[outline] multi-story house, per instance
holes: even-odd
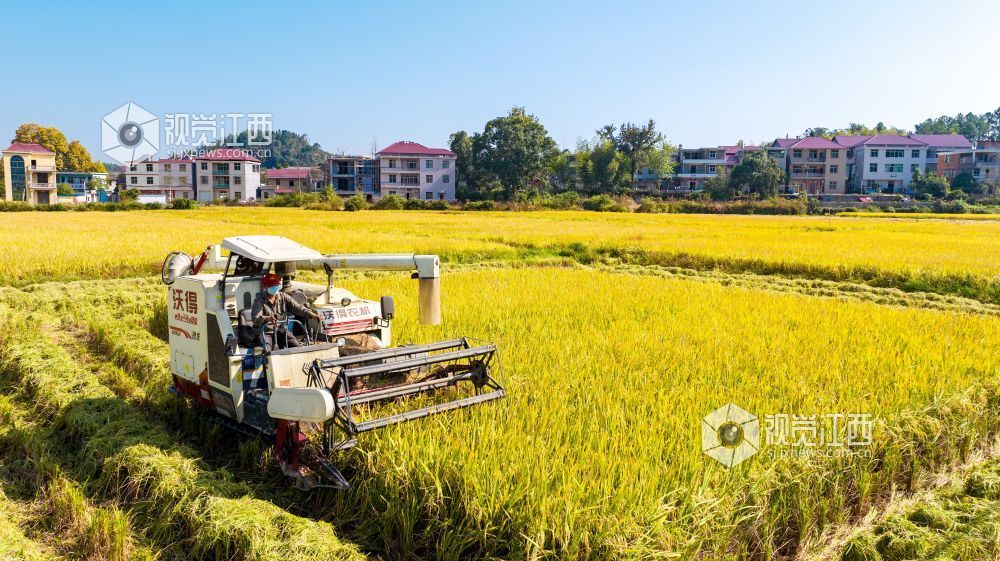
[[[677,152],[675,170],[670,182],[671,188],[675,190],[690,191],[699,191],[703,189],[705,181],[716,176],[724,171],[727,165],[727,156],[726,147],[717,146],[691,149],[680,148]]]
[[[80,172],[58,171],[56,175],[57,188],[61,185],[68,185],[73,189],[73,193],[69,198],[74,202],[108,202],[108,174],[101,172]]]
[[[445,148],[429,148],[418,143],[409,141],[399,141],[378,152],[380,167],[380,182],[382,194],[395,194],[408,199],[417,198],[428,200],[438,200],[455,201],[455,172],[456,154]]]
[[[982,147],[938,153],[937,171],[951,183],[960,175],[964,173],[968,175],[978,182],[990,185],[990,190],[995,191],[1000,181],[1000,143],[981,143]]]
[[[309,193],[321,191],[325,185],[323,178],[323,171],[318,168],[310,167],[286,167],[288,168],[268,169],[264,170],[266,181],[261,184],[260,191],[260,199],[267,199],[277,194],[300,193]]]
[[[130,164],[125,173],[126,189],[138,189],[141,201],[155,201],[167,203],[177,198],[195,199],[196,191],[194,180],[194,161],[189,159],[160,159],[158,160],[147,160]]]
[[[803,138],[786,138],[776,139],[768,151],[769,154],[780,154],[783,150],[785,154],[785,168],[789,191],[816,195],[823,194],[841,194],[845,192],[847,172],[846,167],[846,151],[844,147],[823,137],[805,137]]]
[[[914,172],[925,173],[927,144],[901,135],[878,134],[862,136],[838,135],[833,140],[846,149],[849,169],[849,190],[853,192],[870,193],[908,193],[911,180]]]
[[[228,200],[232,201],[251,200],[260,197],[260,161],[243,150],[232,148],[218,148],[194,157],[197,198],[199,201]]]
[[[349,155],[334,155],[328,158],[327,171],[328,182],[338,195],[347,197],[362,193],[369,202],[380,196],[380,162],[378,158]]]
[[[948,152],[960,150],[968,150],[973,148],[972,143],[964,136],[957,134],[910,134],[908,137],[919,142],[926,144],[925,173],[936,172],[938,159],[937,155],[942,152]]]
[[[13,142],[7,149],[2,151],[3,171],[6,179],[5,200],[10,201],[23,201],[32,204],[52,204],[57,202],[56,164],[55,153],[38,144]]]

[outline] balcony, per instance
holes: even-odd
[[[212,186],[213,189],[222,189],[226,190],[230,189],[230,185],[229,184],[219,183],[214,183]]]
[[[211,172],[212,175],[219,176],[219,175],[226,176],[230,175],[230,171],[227,169],[213,169]]]
[[[825,177],[825,172],[818,170],[795,170],[793,169],[790,174],[792,178],[821,178]]]
[[[712,159],[704,158],[682,158],[681,163],[685,165],[725,165],[725,158],[723,157],[721,158]]]
[[[690,179],[704,179],[716,177],[718,175],[715,173],[698,173],[680,172],[675,174],[675,177],[679,178]]]
[[[43,190],[52,190],[56,189],[56,183],[42,183],[32,182],[28,187],[32,189]]]
[[[30,170],[34,171],[45,172],[56,172],[56,166],[52,165],[53,166],[45,165],[36,165],[32,164],[34,165],[30,165]]]

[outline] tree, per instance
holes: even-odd
[[[785,173],[780,169],[772,158],[763,150],[748,153],[733,170],[729,178],[729,190],[737,194],[745,191],[752,196],[763,198],[777,196],[779,186],[785,183]]]
[[[57,183],[57,195],[67,196],[71,196],[75,194],[73,187],[67,183]]]
[[[630,177],[627,170],[628,163],[624,155],[617,150],[612,142],[605,139],[598,139],[590,151],[589,156],[593,180],[593,190],[600,192],[622,192],[628,187]]]
[[[910,187],[916,195],[928,196],[935,198],[943,198],[948,194],[949,186],[948,181],[943,177],[932,172],[926,175],[922,175],[916,170],[911,181]]]
[[[483,133],[474,135],[472,142],[475,166],[498,181],[501,187],[503,197],[509,199],[516,191],[545,180],[545,173],[559,152],[556,144],[536,117],[529,114],[522,107],[513,107],[507,115],[493,119],[486,124]],[[478,170],[472,169],[472,176],[478,176]]]
[[[644,159],[644,165],[649,171],[662,177],[673,173],[676,163],[673,157],[675,150],[673,146],[663,141],[659,146],[655,147],[648,153]]]
[[[54,127],[47,127],[34,123],[24,123],[16,129],[13,142],[31,143],[38,144],[55,153],[56,159],[56,164],[58,169],[67,169],[66,164],[66,154],[68,150],[68,143],[64,134]]]
[[[714,200],[722,201],[727,200],[732,200],[737,194],[734,183],[730,179],[728,174],[724,169],[720,173],[706,180],[703,185],[704,191]]]
[[[96,162],[92,160],[88,150],[78,141],[74,140],[68,144],[64,160],[64,166],[60,170],[83,172],[105,172],[106,170],[101,162]]]
[[[138,189],[125,189],[120,192],[120,198],[122,202],[132,202],[137,201],[140,193],[139,193]]]
[[[665,142],[662,134],[656,131],[655,121],[651,119],[644,125],[636,125],[632,123],[624,123],[616,130],[613,125],[607,125],[596,131],[599,137],[612,143],[615,149],[623,154],[628,165],[631,183],[634,184],[636,175],[641,167],[648,162],[653,152]]]
[[[951,189],[960,190],[967,193],[977,194],[983,192],[982,186],[979,183],[973,176],[973,175],[967,172],[963,172],[952,179],[951,185]]]
[[[262,168],[309,167],[319,167],[324,166],[331,154],[322,149],[318,143],[311,143],[306,135],[287,130],[273,130],[269,145],[251,145],[248,131],[243,131],[235,135],[231,134],[224,139],[218,139],[212,144],[199,148],[206,150],[218,147],[231,147],[248,151],[260,159]],[[263,142],[267,139],[259,135],[252,139],[256,142]],[[260,154],[255,153],[255,148],[264,148],[268,152]]]
[[[474,188],[473,169],[473,147],[472,138],[464,131],[458,131],[451,134],[449,138],[449,149],[456,154],[456,184],[464,182],[467,188]]]

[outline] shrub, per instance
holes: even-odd
[[[188,210],[196,208],[196,203],[193,199],[179,198],[175,198],[169,205],[169,209],[180,210]]]
[[[303,207],[310,204],[315,204],[320,202],[320,196],[315,193],[293,193],[277,195],[269,199],[264,202],[265,206],[276,207]]]
[[[625,206],[619,203],[609,196],[604,194],[600,194],[589,198],[583,201],[582,205],[585,210],[600,212],[627,212],[628,210]]]
[[[566,210],[580,207],[581,199],[580,194],[574,191],[568,191],[555,195],[549,196],[543,200],[542,205],[547,208],[559,210]]]
[[[364,197],[360,194],[356,194],[346,199],[343,204],[344,210],[349,211],[358,211],[363,210],[367,207],[367,203]]]
[[[427,209],[427,204],[424,200],[418,199],[406,199],[403,203],[403,209],[408,210],[422,210]]]
[[[462,206],[464,210],[475,211],[493,211],[497,209],[495,202],[491,200],[485,200],[481,201],[477,201],[466,203]]]
[[[641,200],[639,206],[635,211],[639,213],[670,213],[670,205],[659,199],[646,197]]]
[[[372,204],[372,209],[377,210],[403,210],[406,201],[401,197],[393,193],[382,198],[373,205]]]
[[[429,210],[450,210],[451,206],[448,201],[442,200],[435,200],[427,202],[426,207]]]

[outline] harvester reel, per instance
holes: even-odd
[[[490,368],[486,363],[480,360],[474,360],[469,365],[470,380],[477,389],[482,388],[490,379]]]
[[[179,277],[191,273],[194,263],[192,257],[181,251],[172,251],[165,258],[161,266],[161,281],[167,285],[171,285]]]

